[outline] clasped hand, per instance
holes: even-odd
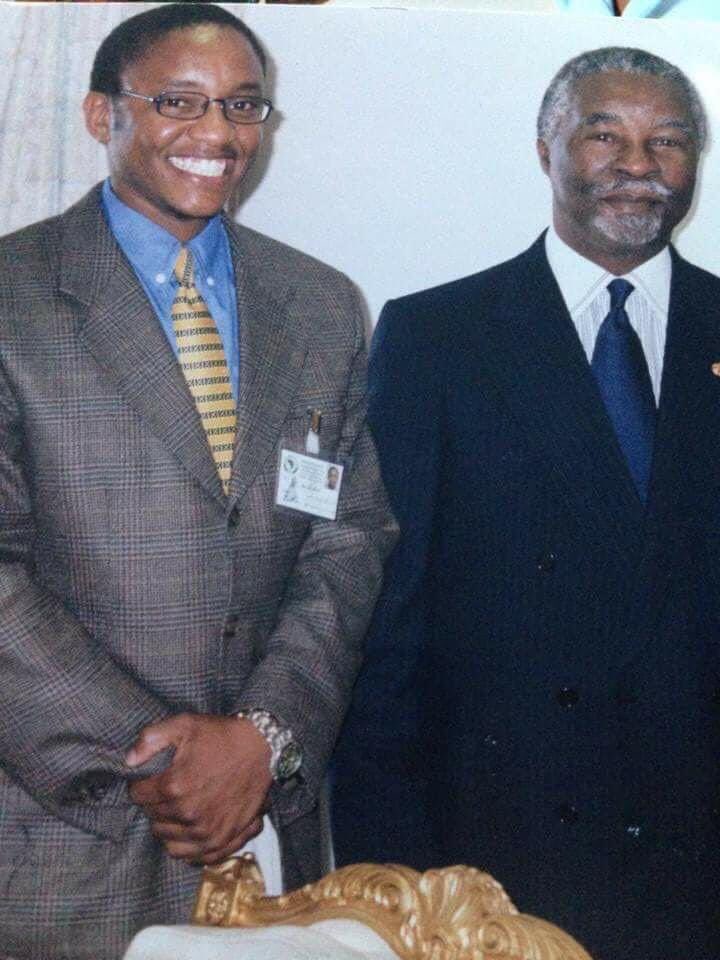
[[[164,845],[171,857],[204,864],[215,864],[227,858],[260,832],[272,778],[269,771],[270,749],[266,741],[249,721],[235,717],[183,714],[146,726],[126,757],[128,766],[140,766],[164,748],[175,747],[171,765],[161,773],[132,783],[129,788],[130,798],[143,808],[152,823],[153,833]]]

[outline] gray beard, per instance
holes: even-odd
[[[632,248],[646,246],[655,241],[661,231],[663,222],[663,213],[660,208],[643,214],[624,214],[613,216],[606,214],[598,214],[593,220],[593,226],[608,239],[614,243]]]
[[[633,213],[613,215],[607,211],[598,213],[592,220],[593,226],[604,236],[613,243],[632,249],[649,245],[656,240],[663,227],[663,206],[658,206],[643,213]],[[601,199],[610,192],[625,190],[635,195],[654,196],[662,200],[667,200],[673,196],[673,191],[663,184],[653,181],[645,181],[626,176],[618,176],[612,184],[603,186],[587,184],[584,189],[591,196]]]

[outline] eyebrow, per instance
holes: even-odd
[[[621,122],[620,116],[616,114],[604,112],[594,112],[583,118],[581,122],[581,126],[592,126],[601,123]]]
[[[691,134],[693,131],[693,126],[691,123],[675,118],[667,118],[660,121],[656,126],[659,127],[668,127],[680,130],[686,133]]]
[[[619,115],[611,113],[598,111],[590,114],[581,120],[580,126],[592,126],[605,123],[623,123],[622,119]],[[692,133],[693,127],[691,123],[677,118],[663,118],[655,124],[655,128],[666,128],[668,127],[680,130],[688,134]]]

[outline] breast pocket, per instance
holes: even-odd
[[[301,408],[293,408],[288,414],[282,426],[278,448],[278,456],[281,449],[287,449],[302,453],[306,453],[306,444],[314,411],[319,411],[320,416],[319,427],[319,457],[331,461],[336,458],[345,414],[344,408],[338,407],[323,408],[320,404],[307,404]]]

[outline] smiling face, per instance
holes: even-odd
[[[698,151],[689,105],[675,83],[658,77],[617,72],[588,75],[576,83],[569,109],[549,141],[537,141],[541,165],[552,183],[554,225],[559,236],[577,252],[619,276],[653,256],[668,243],[672,231],[689,210],[695,185]]]
[[[246,174],[262,141],[262,126],[234,124],[225,119],[220,103],[210,104],[204,116],[193,120],[178,120],[160,116],[151,102],[128,97],[89,93],[84,104],[87,129],[96,140],[107,145],[112,187],[119,198],[184,242],[200,232],[209,219],[220,211]],[[121,88],[152,97],[172,91],[197,91],[211,98],[263,93],[263,72],[257,57],[247,40],[233,28],[204,24],[169,32],[141,58],[124,69],[121,78]]]

